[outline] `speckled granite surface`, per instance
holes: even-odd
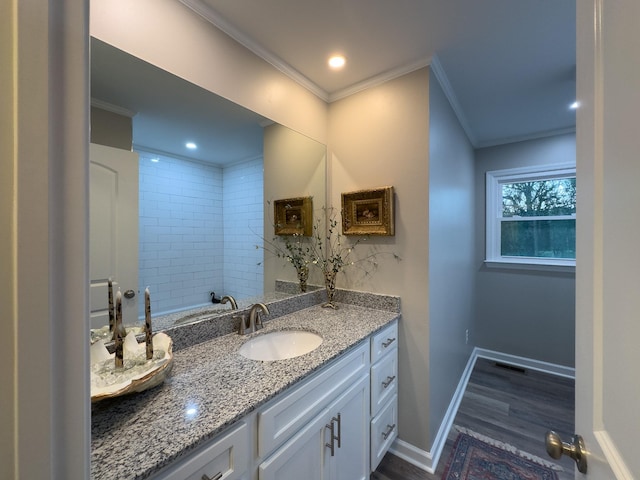
[[[179,460],[230,425],[286,389],[319,369],[399,316],[398,311],[381,310],[341,303],[339,311],[314,306],[285,315],[265,323],[265,328],[250,336],[229,334],[175,352],[173,372],[163,385],[142,393],[105,401],[92,406],[92,439],[91,472],[93,480],[147,478],[172,462]],[[254,336],[276,330],[305,329],[323,335],[323,343],[314,351],[296,358],[272,362],[265,362],[248,360],[236,353],[241,344]]]

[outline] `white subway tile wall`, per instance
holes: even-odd
[[[140,151],[139,189],[139,287],[141,292],[149,285],[152,295],[152,314],[161,314],[210,303],[209,291],[215,291],[217,296],[228,294],[240,296],[247,289],[248,277],[226,276],[227,257],[237,255],[250,244],[253,249],[247,256],[255,254],[256,235],[250,233],[241,238],[235,238],[229,225],[256,224],[255,231],[262,232],[262,184],[263,161],[259,159],[223,169],[217,166]],[[243,258],[237,267],[258,278],[257,260],[249,267],[251,260]],[[249,207],[234,206],[247,196],[253,200]],[[262,290],[261,275],[257,293],[254,281],[252,294],[259,294]],[[236,208],[230,212],[225,211],[226,205]],[[143,305],[140,305],[139,316],[143,316]]]
[[[262,157],[224,168],[223,179],[224,252],[224,293],[239,298],[263,295],[264,276],[262,263],[264,254],[263,249],[264,203],[263,197],[264,163]]]

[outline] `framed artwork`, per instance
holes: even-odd
[[[295,198],[276,200],[274,203],[274,231],[276,235],[293,235],[295,234],[307,236],[311,236],[312,232],[313,217],[312,197],[300,197]]]
[[[342,230],[344,235],[371,235],[394,236],[394,211],[393,206],[394,202],[393,187],[388,186],[379,188],[346,193],[342,193]]]

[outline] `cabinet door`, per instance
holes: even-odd
[[[328,412],[324,410],[259,466],[259,480],[325,480],[327,476],[322,453],[324,446],[326,420]]]
[[[339,414],[340,421],[340,447],[334,438],[334,456],[331,456],[330,448],[326,447],[327,443],[331,443],[331,430],[325,427],[325,446],[323,450],[330,473],[329,478],[336,480],[365,480],[369,478],[369,430],[370,426],[369,399],[369,379],[365,376],[350,387],[329,406],[329,416],[326,423],[330,425],[333,420],[335,435],[338,435],[337,420]]]

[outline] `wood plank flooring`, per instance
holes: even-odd
[[[566,442],[574,432],[574,380],[530,370],[514,369],[480,357],[476,362],[455,419],[454,424],[508,444],[561,466],[563,470],[558,472],[559,480],[573,480],[575,463],[567,457],[554,461],[547,455],[544,443],[545,433],[553,428]],[[371,480],[440,480],[457,435],[453,430],[449,435],[435,474],[430,474],[391,454],[386,455],[377,469],[371,476]]]

